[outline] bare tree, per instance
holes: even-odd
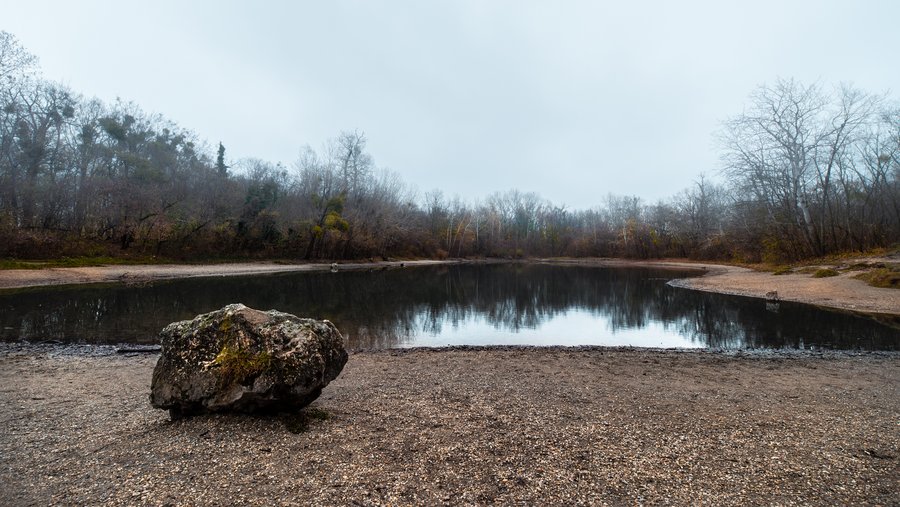
[[[780,260],[847,250],[889,246],[900,240],[900,109],[885,96],[871,95],[845,85],[831,90],[786,79],[755,90],[745,111],[726,121],[720,134],[727,183],[721,186],[701,175],[691,186],[669,200],[646,205],[636,196],[610,196],[593,208],[575,211],[519,190],[494,193],[482,202],[447,197],[439,190],[425,194],[422,202],[397,174],[378,168],[367,150],[367,137],[359,131],[341,132],[318,152],[306,146],[291,170],[263,160],[248,159],[226,166],[224,146],[212,147],[198,140],[197,135],[130,103],[87,100],[39,76],[35,59],[8,33],[0,31],[0,255],[68,254],[98,250],[192,256],[226,255],[354,258],[380,256],[559,255],[682,256]]]
[[[881,239],[875,241],[869,233],[859,234],[873,226],[866,218],[863,223],[853,220],[872,206],[868,203],[858,204],[861,188],[871,184],[861,168],[869,167],[877,173],[880,153],[863,153],[865,145],[871,147],[872,126],[883,109],[884,97],[867,94],[848,86],[842,86],[827,94],[818,85],[804,86],[796,82],[781,80],[772,87],[763,87],[751,96],[751,104],[746,112],[728,121],[721,136],[725,150],[726,173],[735,187],[735,194],[750,198],[737,204],[748,209],[755,207],[763,210],[766,223],[763,241],[771,254],[792,257],[823,254],[848,248],[867,248],[887,241],[887,236],[880,234]],[[889,188],[888,179],[880,178],[878,188]],[[872,188],[865,194],[872,196]]]
[[[743,191],[765,206],[772,224],[781,226],[791,240],[796,232],[802,236],[803,244],[799,246],[809,253],[817,253],[820,249],[810,208],[811,193],[814,187],[815,169],[815,158],[822,136],[819,119],[827,104],[817,85],[804,86],[792,80],[779,80],[773,87],[762,86],[751,97],[751,103],[746,112],[727,121],[722,137],[725,150],[724,158],[727,173]]]
[[[37,68],[37,58],[24,49],[19,43],[15,36],[5,31],[0,31],[0,85],[8,86],[9,82],[15,80],[20,79]]]

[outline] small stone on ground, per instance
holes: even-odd
[[[0,505],[358,505],[525,504],[529,505],[672,504],[756,505],[761,504],[888,505],[900,503],[900,357],[895,354],[746,354],[602,349],[518,348],[396,351],[352,354],[341,376],[303,413],[268,417],[233,414],[204,415],[174,422],[147,403],[147,390],[156,355],[57,353],[52,348],[0,347]]]

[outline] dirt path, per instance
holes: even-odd
[[[525,504],[529,505],[672,504],[759,505],[763,504],[884,505],[900,503],[900,357],[895,354],[833,355],[728,355],[715,353],[608,349],[515,348],[397,351],[353,354],[343,373],[313,405],[327,420],[312,419],[307,430],[298,434],[298,416],[207,415],[171,423],[164,412],[150,408],[147,396],[155,356],[87,355],[49,349],[6,345],[0,356],[0,505],[447,505]]]

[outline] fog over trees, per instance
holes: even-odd
[[[900,109],[890,97],[872,94],[844,85],[836,87],[781,80],[752,92],[744,111],[727,119],[716,135],[722,155],[722,183],[701,175],[666,202],[646,203],[638,197],[608,195],[598,187],[598,207],[577,211],[516,189],[492,194],[482,201],[468,201],[435,191],[418,194],[396,174],[378,167],[366,149],[366,136],[357,130],[339,133],[320,150],[305,146],[290,167],[254,159],[229,161],[226,145],[208,146],[194,133],[128,102],[105,103],[84,97],[40,76],[36,60],[8,33],[0,31],[0,257],[30,258],[80,255],[159,256],[184,259],[231,258],[347,259],[416,256],[443,258],[450,256],[622,256],[643,258],[669,256],[752,261],[777,261],[895,245],[900,238]]]

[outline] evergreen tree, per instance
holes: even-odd
[[[225,149],[224,145],[220,141],[218,148],[216,162],[216,168],[219,176],[223,177],[227,177],[228,173],[227,174],[228,167],[225,163],[225,158],[224,160],[225,153]]]

